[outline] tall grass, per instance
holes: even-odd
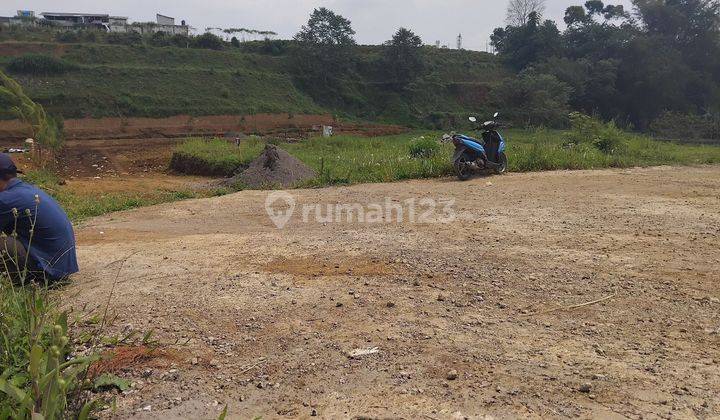
[[[568,143],[563,132],[539,129],[529,132],[512,131],[506,135],[508,143],[509,170],[519,172],[570,169],[596,169],[600,168],[669,165],[691,165],[720,163],[720,147],[707,145],[683,145],[670,142],[656,141],[644,136],[627,133],[622,133],[620,150],[610,153],[599,148],[590,141],[575,143]]]
[[[187,140],[176,148],[171,165],[172,169],[178,170],[181,164],[187,166],[181,158],[192,158],[190,172],[199,175],[231,175],[238,169],[248,164],[260,154],[264,144],[259,138],[249,137],[241,140],[239,146],[222,139],[207,139],[195,138]]]
[[[623,132],[611,125],[601,125],[598,132],[592,135],[580,131],[536,130],[509,130],[502,132],[506,140],[510,171],[519,172],[572,169],[594,169],[601,168],[664,165],[688,165],[720,163],[720,147],[705,145],[684,145],[653,140],[645,136]],[[428,178],[452,175],[453,171],[450,161],[454,146],[447,144],[440,144],[430,147],[428,143],[439,140],[442,132],[420,132],[410,134],[370,138],[340,136],[329,138],[316,137],[300,142],[278,144],[284,149],[314,169],[319,175],[316,179],[301,186],[310,186],[378,182],[388,182],[417,178]],[[211,161],[216,158],[224,161],[229,158],[222,153],[236,153],[232,160],[246,162],[259,154],[263,146],[259,142],[241,153],[226,144],[219,150],[215,150],[215,142],[190,140],[179,148]]]
[[[53,56],[42,54],[31,54],[33,53],[11,58],[6,68],[12,73],[28,75],[42,76],[61,75],[78,67],[69,63],[62,59]]]
[[[381,182],[389,182],[408,179],[439,177],[450,173],[449,157],[443,151],[450,152],[447,147],[439,146],[437,150],[422,157],[413,157],[411,143],[424,133],[413,135],[404,135],[373,138],[365,138],[350,136],[339,136],[331,138],[311,138],[304,142],[280,144],[281,147],[317,171],[320,175],[317,179],[307,184],[309,186],[320,186],[324,185]]]
[[[41,285],[14,286],[4,275],[0,280],[0,341],[0,418],[34,418],[55,419],[64,418],[68,410],[73,409],[87,413],[91,406],[80,407],[77,401],[71,395],[83,387],[83,374],[94,359],[90,357],[74,357],[71,343],[69,339],[67,314],[59,310],[57,302],[50,297],[48,289]]]
[[[60,310],[57,301],[50,296],[47,281],[30,275],[27,265],[19,268],[18,261],[30,259],[29,251],[22,259],[17,255],[9,255],[6,247],[1,259],[0,282],[0,361],[0,418],[39,419],[64,419],[72,410],[77,418],[87,418],[92,408],[92,403],[82,404],[79,396],[84,384],[84,375],[94,358],[74,356],[69,335],[67,313]],[[23,212],[14,211],[15,218],[30,217],[30,249],[37,212],[37,204],[34,213],[27,209]],[[17,239],[17,231],[9,236]]]

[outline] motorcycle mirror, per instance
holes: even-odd
[[[496,118],[499,116],[499,112],[496,112],[493,117]]]
[[[472,123],[477,122],[477,118],[473,116],[471,116],[470,118],[469,116],[469,121],[474,122]]]

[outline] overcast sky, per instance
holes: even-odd
[[[130,17],[131,21],[154,21],[156,13],[174,16],[179,22],[182,18],[201,33],[207,27],[244,27],[252,29],[276,31],[283,38],[292,37],[307,20],[313,8],[323,6],[327,7],[351,20],[357,33],[356,39],[363,44],[377,44],[389,39],[397,28],[403,26],[411,29],[420,35],[425,43],[432,44],[437,40],[454,48],[458,33],[462,33],[466,49],[484,50],[492,30],[498,26],[503,26],[507,1],[503,0],[153,0],[0,0],[0,15],[14,15],[17,9],[54,12],[104,13]],[[545,17],[554,19],[561,25],[564,11],[569,5],[582,4],[585,0],[548,0]],[[629,9],[631,0],[614,0],[611,4],[623,4]]]

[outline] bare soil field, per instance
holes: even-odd
[[[194,116],[182,115],[164,118],[94,118],[68,119],[64,121],[65,136],[70,140],[95,140],[157,138],[176,138],[196,136],[221,136],[229,132],[250,133],[280,136],[286,138],[302,138],[313,132],[321,132],[321,125],[333,126],[336,133],[377,136],[402,133],[408,130],[400,126],[344,122],[336,121],[331,115],[295,114],[256,114],[254,115],[238,115]],[[9,139],[22,140],[27,137],[27,128],[21,123],[15,120],[0,121],[0,139]]]
[[[449,179],[291,191],[298,204],[315,204],[400,202],[412,198],[455,198],[456,219],[449,223],[302,223],[297,214],[284,229],[277,229],[265,212],[266,191],[247,191],[223,197],[175,203],[104,216],[85,223],[78,229],[81,272],[61,293],[66,302],[79,310],[103,309],[110,295],[111,333],[154,330],[159,347],[130,346],[112,350],[118,357],[101,368],[132,380],[133,388],[117,395],[117,412],[105,411],[101,416],[123,418],[216,418],[227,403],[230,418],[460,418],[497,417],[708,418],[720,415],[720,167],[662,168],[534,173],[475,179],[465,183]],[[350,358],[352,350],[377,348],[374,354]]]
[[[71,178],[119,176],[166,172],[174,147],[187,137],[235,137],[236,133],[254,134],[289,140],[301,139],[321,134],[323,125],[333,126],[336,134],[368,136],[378,136],[404,133],[407,129],[399,126],[372,124],[337,122],[329,115],[256,114],[244,116],[225,115],[196,117],[188,116],[177,116],[165,118],[99,118],[69,119],[64,121],[66,140],[64,149],[59,158],[60,171],[63,176]],[[23,147],[23,141],[28,135],[28,129],[19,121],[0,121],[0,148]]]

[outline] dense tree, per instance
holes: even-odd
[[[572,27],[570,26],[581,25],[587,23],[590,18],[587,14],[585,9],[581,6],[572,6],[566,9],[564,20],[567,26]]]
[[[195,48],[199,48],[217,50],[221,50],[224,45],[224,41],[219,37],[209,32],[207,32],[202,35],[193,38],[193,44]]]
[[[572,89],[570,103],[573,108],[646,129],[654,119],[670,110],[677,120],[678,113],[691,113],[701,115],[720,111],[720,0],[633,0],[635,11],[631,16],[622,5],[607,4],[599,0],[590,0],[581,5],[574,5],[567,9],[564,18],[567,27],[562,34],[552,30],[553,24],[548,22],[538,26],[538,19],[532,15],[526,23],[496,29],[492,38],[493,43],[506,65],[518,71],[533,67],[535,72],[549,74]]]
[[[298,45],[294,59],[294,67],[297,76],[306,86],[312,88],[331,87],[337,86],[337,82],[353,68],[355,41],[353,37],[355,33],[349,20],[326,8],[322,7],[313,11],[308,22],[294,38]]]
[[[491,37],[491,41],[494,47],[500,54],[506,64],[516,70],[521,70],[529,65],[547,57],[555,55],[559,52],[560,44],[560,32],[553,21],[547,20],[541,23],[539,13],[531,12],[527,24],[520,26],[510,26],[496,29]]]
[[[422,53],[422,42],[421,38],[406,28],[400,28],[385,45],[384,56],[382,62],[383,72],[391,80],[391,84],[398,90],[404,89],[419,77],[422,73],[424,69],[424,63]]]
[[[322,46],[345,47],[355,45],[354,37],[355,33],[349,20],[341,16],[326,8],[322,7],[314,10],[307,24],[302,27],[299,33],[295,35],[295,40],[301,43],[316,46]]]
[[[549,125],[554,126],[562,125],[566,119],[569,112],[568,102],[571,89],[564,83],[560,81],[554,76],[546,74],[540,74],[530,68],[519,73],[517,77],[507,79],[493,91],[494,101],[502,106],[504,114],[511,119],[529,126]]]
[[[545,0],[510,0],[506,14],[506,21],[508,25],[515,26],[522,26],[527,24],[531,13],[535,13],[538,15],[542,15],[545,10]]]

